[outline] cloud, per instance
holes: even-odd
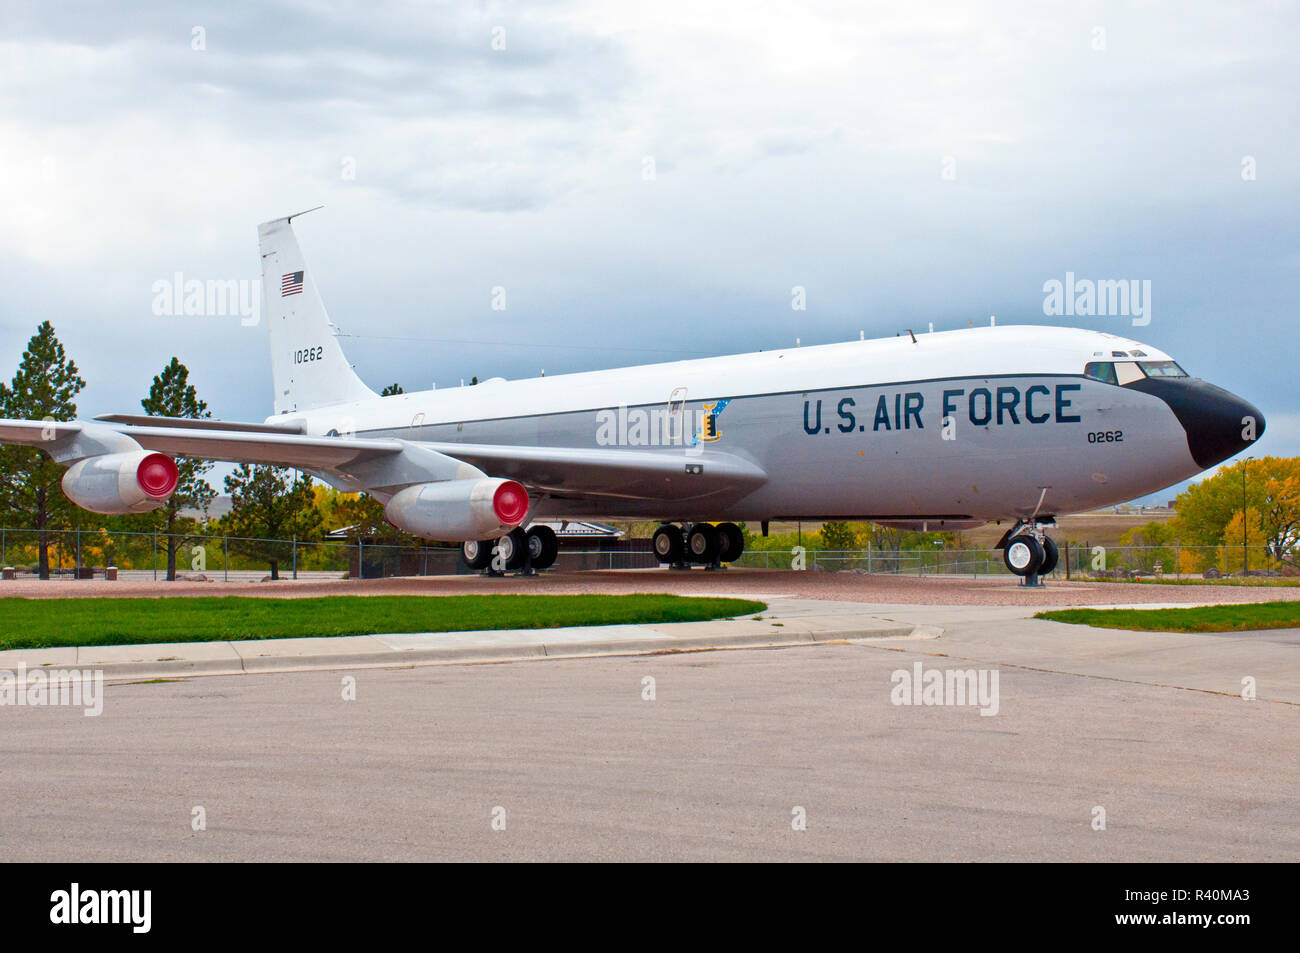
[[[1272,422],[1299,398],[1291,347],[1299,242],[1292,49],[1298,18],[1293,5],[1116,4],[1053,11],[1035,3],[769,4],[666,1],[657,4],[367,3],[362,11],[333,3],[66,5],[7,3],[0,52],[0,350],[13,364],[38,320],[49,315],[91,381],[82,409],[96,413],[133,408],[152,374],[174,353],[189,363],[218,415],[257,420],[270,410],[265,328],[242,328],[237,320],[160,318],[149,311],[151,282],[179,271],[200,279],[256,278],[255,223],[323,203],[329,208],[302,222],[299,233],[335,321],[352,334],[347,351],[371,384],[401,380],[409,389],[471,376],[517,376],[838,339],[986,320],[1044,322],[1041,284],[1068,271],[1092,277],[1153,280],[1153,323],[1139,330],[1109,318],[1075,323],[1137,335],[1260,405]],[[807,288],[809,311],[790,311],[791,286]],[[490,310],[494,286],[508,288],[509,311]],[[1256,162],[1257,179],[1242,179],[1243,158]]]

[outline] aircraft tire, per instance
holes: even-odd
[[[706,523],[701,523],[693,526],[687,538],[687,554],[691,562],[706,565],[716,562],[722,545],[720,535],[716,527]]]
[[[535,526],[527,532],[527,544],[532,567],[539,570],[548,568],[553,565],[558,555],[559,544],[555,532],[548,526]]]
[[[497,544],[500,548],[499,554],[504,560],[504,571],[515,571],[523,567],[528,551],[527,535],[523,529],[516,528],[498,540]]]
[[[721,543],[719,557],[721,562],[733,562],[739,559],[744,551],[744,535],[738,526],[731,522],[723,522],[716,527],[719,534]]]
[[[657,529],[653,537],[652,546],[654,554],[660,563],[675,564],[681,562],[684,556],[684,547],[681,528],[672,524],[664,524]]]
[[[1004,562],[1008,569],[1016,575],[1023,577],[1037,574],[1045,558],[1044,548],[1034,536],[1027,534],[1020,534],[1009,539],[1003,552]]]
[[[1059,550],[1054,541],[1045,536],[1042,543],[1044,551],[1044,559],[1038,570],[1038,574],[1044,576],[1048,575],[1056,569],[1059,561]]]
[[[488,567],[492,558],[492,549],[495,544],[495,540],[488,540],[476,541],[472,540],[463,542],[461,548],[461,558],[467,568],[476,571],[482,571]]]

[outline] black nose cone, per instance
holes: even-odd
[[[1201,469],[1207,469],[1251,446],[1264,432],[1265,420],[1261,412],[1252,404],[1221,388],[1196,378],[1147,378],[1128,385],[1134,389],[1153,394],[1168,404],[1185,430],[1191,455]]]

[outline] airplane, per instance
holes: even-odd
[[[737,523],[785,520],[863,520],[894,527],[947,532],[1005,520],[1011,524],[997,545],[1009,571],[1025,578],[1049,574],[1059,554],[1047,532],[1058,516],[1123,503],[1192,477],[1241,451],[1264,433],[1265,417],[1249,402],[1185,372],[1169,353],[1110,333],[1064,327],[992,326],[707,358],[380,396],[349,365],[291,225],[303,212],[259,225],[263,314],[268,322],[274,392],[273,413],[260,423],[112,415],[71,422],[0,420],[0,442],[37,446],[68,468],[61,483],[66,496],[85,509],[113,515],[160,507],[177,487],[176,456],[296,468],[341,490],[364,492],[383,502],[388,521],[415,537],[462,542],[462,559],[471,569],[515,571],[549,567],[559,551],[554,531],[532,521],[561,518],[657,520],[652,553],[668,566],[717,566],[740,557],[745,539]]]

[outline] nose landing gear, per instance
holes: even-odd
[[[1002,548],[1005,566],[1014,574],[1022,578],[1022,587],[1042,587],[1042,578],[1055,570],[1059,559],[1059,552],[1056,545],[1044,531],[1044,525],[1055,525],[1055,519],[1045,520],[1020,521],[1004,535],[997,548]]]

